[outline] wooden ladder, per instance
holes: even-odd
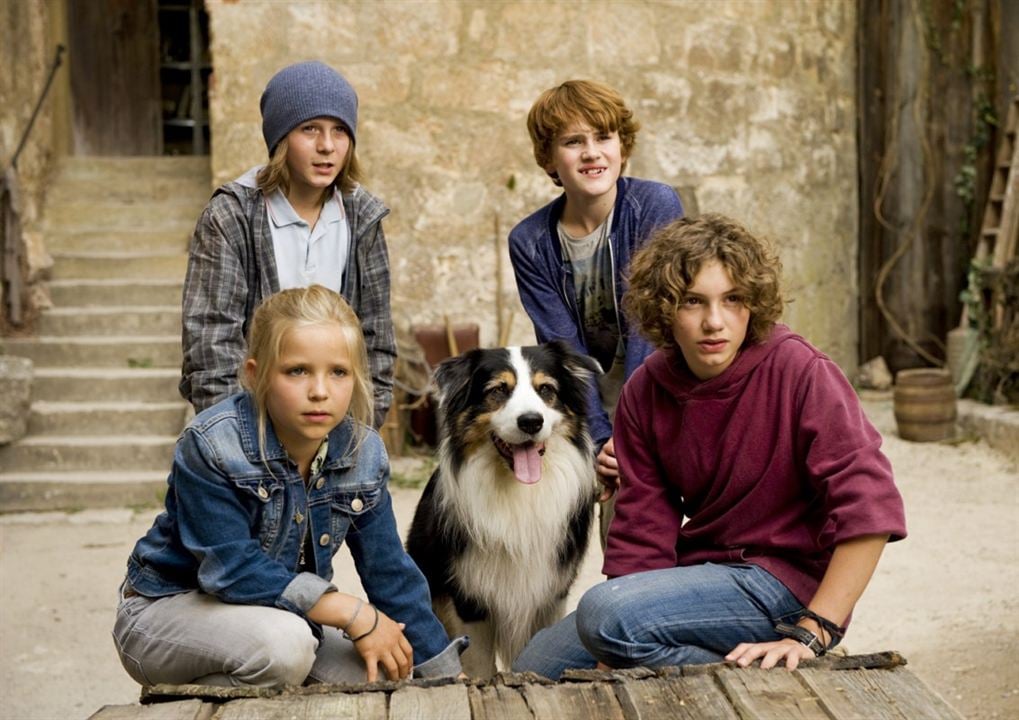
[[[1017,126],[1019,122],[1019,94],[1013,98],[1009,107],[1006,121],[996,157],[992,180],[975,255],[975,259],[986,275],[994,276],[1002,272],[1008,263],[1016,257],[1016,250],[1019,243],[1019,142],[1017,138]],[[999,299],[991,299],[994,328],[1001,328],[1005,309]]]

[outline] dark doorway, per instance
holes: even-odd
[[[159,0],[158,9],[160,75],[162,104],[163,154],[208,154],[210,142],[208,115],[208,82],[211,71],[208,20],[202,0]]]

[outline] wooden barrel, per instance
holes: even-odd
[[[947,369],[905,369],[897,373],[894,391],[894,413],[901,438],[912,441],[924,442],[948,439],[954,435],[956,415],[956,397],[951,375]]]

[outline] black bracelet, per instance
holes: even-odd
[[[355,643],[363,639],[376,630],[379,622],[379,610],[373,605],[368,605],[373,609],[375,614],[373,623],[370,629],[358,636],[352,638],[344,632],[344,636],[353,643]]]
[[[344,638],[350,640],[349,630],[358,616],[365,602],[362,599],[358,598],[354,611],[346,626],[341,629],[341,632]]]
[[[803,608],[798,619],[808,618],[817,623],[820,629],[828,633],[832,640],[826,645],[826,649],[833,647],[836,641],[840,641],[845,636],[845,628],[815,613],[808,608]]]
[[[826,653],[826,649],[821,638],[809,630],[800,626],[783,623],[780,623],[775,626],[775,632],[783,637],[793,639],[805,646],[813,652],[816,657],[821,657]]]

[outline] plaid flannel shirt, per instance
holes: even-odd
[[[280,289],[266,206],[261,191],[233,181],[217,189],[200,218],[191,241],[182,302],[182,329],[183,363],[179,392],[199,412],[240,389],[237,374],[246,352],[246,337],[254,310],[262,300]],[[351,230],[351,246],[340,291],[361,320],[374,390],[374,425],[381,427],[391,402],[396,349],[390,306],[390,281],[388,252],[381,221],[390,212],[381,201],[360,187],[341,197]]]

